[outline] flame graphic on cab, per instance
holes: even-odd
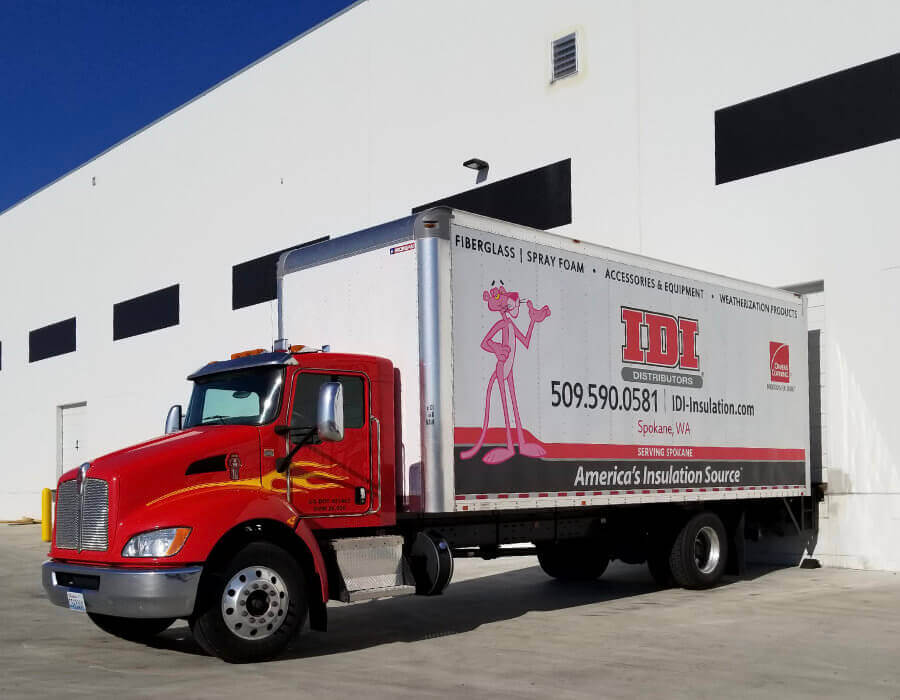
[[[349,477],[331,472],[337,465],[335,464],[325,465],[309,461],[293,461],[290,465],[291,484],[292,490],[307,491],[320,490],[341,487],[341,481],[345,481]],[[299,476],[294,474],[295,466],[303,471]]]
[[[333,472],[337,464],[323,464],[311,461],[296,460],[291,462],[289,469],[292,492],[307,492],[340,487],[349,477]],[[255,478],[221,481],[197,484],[172,491],[150,501],[145,505],[149,506],[164,500],[193,491],[215,489],[237,489],[260,490],[276,493],[286,494],[287,488],[286,475],[273,470],[262,475],[261,479]],[[295,468],[302,473],[294,474]]]

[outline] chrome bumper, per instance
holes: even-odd
[[[50,601],[57,605],[68,607],[68,591],[83,593],[86,608],[88,612],[131,618],[151,618],[186,617],[192,614],[202,569],[198,566],[175,569],[162,569],[148,570],[72,565],[50,560],[41,565],[43,586]]]

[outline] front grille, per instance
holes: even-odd
[[[56,547],[66,549],[78,549],[81,517],[81,501],[77,483],[75,479],[59,483],[57,494],[56,529]]]
[[[81,540],[81,549],[86,550],[105,551],[108,546],[108,482],[98,479],[85,479],[82,507]]]
[[[56,547],[65,549],[104,551],[108,548],[108,483],[100,479],[89,478],[84,481],[83,494],[79,493],[77,481],[71,480],[61,483],[58,488],[57,499],[56,530]]]

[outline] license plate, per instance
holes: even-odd
[[[81,612],[86,612],[84,596],[83,592],[67,591],[68,606],[70,610]]]

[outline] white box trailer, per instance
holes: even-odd
[[[431,514],[476,511],[676,503],[807,496],[810,490],[806,306],[798,295],[448,208],[435,208],[397,221],[284,254],[278,264],[279,335],[343,352],[379,355],[392,360],[402,380],[402,459],[398,460],[398,499],[403,511]]]

